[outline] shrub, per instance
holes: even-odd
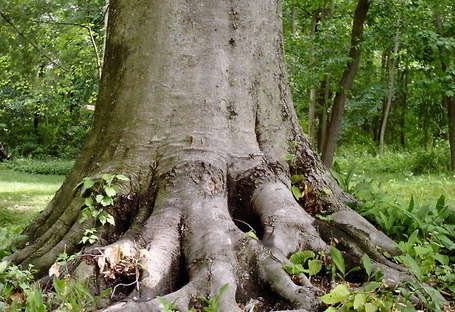
[[[35,174],[58,175],[66,175],[70,170],[74,162],[70,160],[50,159],[52,160],[39,160],[28,158],[24,159],[16,159],[8,162],[4,165],[10,169],[22,172]]]

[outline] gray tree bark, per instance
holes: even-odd
[[[106,53],[94,124],[83,151],[74,168],[47,208],[25,232],[28,243],[8,259],[16,263],[32,263],[44,273],[64,249],[69,253],[81,249],[88,264],[80,263],[75,272],[87,270],[87,265],[97,272],[100,258],[117,253],[126,259],[137,259],[140,288],[124,301],[109,307],[105,311],[161,311],[163,307],[157,295],[173,303],[181,311],[187,311],[197,297],[214,295],[223,285],[228,284],[227,291],[221,296],[220,310],[224,312],[240,311],[251,298],[264,298],[259,311],[287,310],[316,311],[320,308],[319,291],[304,275],[296,282],[282,269],[289,255],[297,250],[327,251],[330,243],[335,238],[346,246],[345,252],[358,259],[366,252],[391,280],[396,280],[404,274],[382,255],[383,250],[393,254],[397,251],[394,243],[346,205],[352,198],[341,191],[311,148],[299,125],[288,89],[282,50],[281,7],[278,1],[197,1],[111,0],[110,4]],[[74,187],[84,176],[96,176],[106,172],[127,174],[132,182],[124,186],[111,211],[116,221],[116,226],[98,227],[102,239],[97,246],[83,247],[79,242],[85,229],[94,225],[80,222],[82,200]],[[294,174],[304,175],[307,192],[299,203],[290,193],[290,177]],[[254,227],[260,240],[251,239],[244,232],[245,222]],[[100,273],[91,277],[101,287],[107,284]],[[316,214],[328,215],[327,221],[315,219]],[[290,161],[283,160],[289,152],[296,156]]]

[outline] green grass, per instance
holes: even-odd
[[[44,175],[24,173],[11,170],[0,166],[0,226],[3,227],[17,226],[24,227],[39,211],[43,210],[63,181],[64,176],[52,175]]]
[[[455,173],[443,172],[417,175],[413,172],[416,162],[421,160],[414,155],[406,152],[407,153],[389,153],[382,156],[374,156],[366,154],[345,154],[336,160],[339,167],[336,170],[341,172],[341,176],[345,177],[351,169],[353,174],[349,184],[352,186],[362,182],[371,189],[374,193],[382,193],[388,201],[404,205],[408,203],[411,197],[414,197],[415,201],[423,205],[433,205],[441,195],[445,195],[448,206],[455,208]]]

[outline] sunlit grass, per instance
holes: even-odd
[[[345,174],[352,169],[354,173],[350,184],[353,185],[360,182],[365,182],[370,185],[373,191],[382,193],[390,202],[395,202],[405,206],[410,200],[412,196],[416,203],[424,205],[434,205],[440,196],[444,195],[449,206],[455,208],[455,173],[446,172],[427,174],[413,174],[412,169],[415,164],[411,153],[406,152],[404,153],[389,153],[382,156],[375,156],[364,154],[347,153],[342,156],[337,158],[337,161],[342,173]]]
[[[63,181],[63,176],[28,174],[2,168],[0,168],[0,226],[6,227],[14,225],[24,225],[30,221],[39,211],[43,210]]]

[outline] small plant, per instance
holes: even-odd
[[[303,273],[307,274],[311,276],[317,275],[321,270],[323,266],[323,261],[319,259],[321,255],[316,255],[313,251],[309,250],[302,251],[298,251],[291,255],[290,259],[289,259],[291,263],[283,266],[284,270],[291,275],[297,275]]]
[[[158,300],[162,307],[163,311],[164,312],[178,312],[178,311],[174,304],[171,302],[165,299],[160,297]]]
[[[228,284],[224,284],[217,292],[212,298],[204,298],[203,301],[204,305],[203,310],[203,312],[220,312],[220,303],[221,297],[227,290],[229,286]]]
[[[129,181],[128,177],[120,174],[103,174],[100,178],[90,177],[85,177],[76,187],[76,189],[80,189],[81,195],[84,199],[84,203],[82,207],[82,217],[80,221],[81,223],[91,219],[95,221],[95,225],[98,221],[102,225],[108,224],[115,225],[115,218],[105,210],[114,204],[114,199],[119,191],[119,186],[121,182]],[[96,228],[85,229],[85,231],[80,243],[87,243],[94,244],[98,239],[96,235]]]

